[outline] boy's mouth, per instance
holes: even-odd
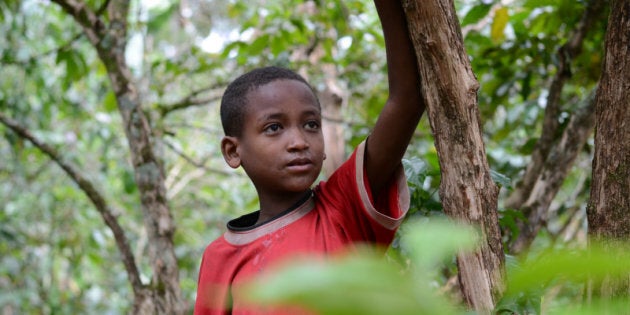
[[[293,160],[292,160],[286,165],[291,166],[300,166],[305,165],[312,164],[311,160],[307,158],[298,158]]]
[[[292,160],[287,164],[287,168],[293,171],[307,171],[311,168],[313,163],[310,159],[306,158],[299,158]]]

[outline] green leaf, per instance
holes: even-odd
[[[228,7],[228,17],[232,18],[236,18],[240,17],[247,11],[247,7],[245,3],[243,2],[238,1],[231,3]]]
[[[557,5],[558,1],[556,0],[528,0],[523,3],[523,7],[528,8],[538,8],[548,6],[552,6]]]
[[[66,71],[66,75],[64,79],[65,86],[67,86],[80,79],[86,75],[87,71],[87,65],[84,58],[81,54],[74,50],[68,49],[63,49],[58,52],[56,58],[56,64],[65,64]]]
[[[248,54],[252,55],[256,55],[261,54],[264,50],[266,48],[269,46],[269,35],[265,34],[255,39],[247,48],[247,50]]]
[[[224,59],[228,57],[232,51],[237,50],[235,51],[240,51],[242,47],[246,47],[245,43],[241,41],[235,41],[226,45],[223,50],[221,54],[221,58]]]
[[[557,315],[588,315],[611,314],[627,314],[630,308],[628,298],[613,298],[609,300],[605,299],[595,299],[586,305],[578,303],[574,303],[563,307],[554,309],[554,310],[548,314]]]
[[[104,108],[107,113],[112,112],[116,110],[117,108],[117,102],[115,94],[113,91],[109,91],[106,95],[103,101]]]
[[[528,35],[528,32],[527,27],[525,24],[526,19],[529,17],[531,12],[528,10],[523,10],[523,11],[515,13],[510,17],[510,22],[513,29],[517,36],[519,36],[519,35],[523,37]]]
[[[495,41],[501,41],[504,39],[505,35],[504,31],[507,24],[509,20],[509,15],[508,10],[505,6],[501,8],[496,10],[493,22],[491,28],[491,38]]]
[[[519,148],[519,152],[524,155],[530,155],[533,151],[539,139],[538,137],[533,137],[531,138],[530,138]]]
[[[255,283],[249,294],[252,298],[265,304],[301,306],[323,315],[360,314],[365,315],[396,314],[454,314],[454,308],[444,299],[419,286],[413,277],[403,276],[395,265],[388,263],[379,255],[365,253],[361,255],[325,264],[311,260],[285,268],[277,274]],[[430,287],[425,283],[425,288]]]
[[[278,267],[273,273],[259,279],[245,287],[244,291],[250,298],[259,303],[278,306],[301,306],[325,315],[357,314],[368,315],[393,314],[455,314],[458,310],[441,296],[434,292],[425,268],[433,268],[435,263],[443,260],[457,251],[472,248],[476,242],[474,230],[438,220],[433,220],[428,224],[416,222],[409,224],[403,237],[417,264],[418,269],[412,275],[401,273],[399,267],[384,260],[382,254],[373,250],[360,250],[349,256],[323,261],[319,259],[310,259],[294,261],[287,265]]]
[[[21,3],[17,0],[3,0],[0,4],[0,22],[5,22],[3,21],[8,20],[7,17],[12,15],[13,12],[18,13],[19,9],[19,3]]]
[[[367,255],[359,258],[352,258],[327,264],[319,263],[310,260],[283,269],[277,276],[268,278],[263,282],[259,282],[257,288],[252,292],[252,296],[257,300],[269,303],[279,303],[293,305],[301,305],[322,314],[363,314],[368,315],[385,314],[389,312],[393,314],[415,314],[422,306],[413,296],[413,283],[400,275],[396,267],[376,257]]]
[[[417,157],[413,157],[409,159],[403,159],[402,163],[403,163],[405,174],[409,182],[418,187],[421,187],[427,173],[427,163],[419,158]]]
[[[499,222],[500,226],[504,229],[509,230],[511,238],[514,239],[521,233],[516,221],[527,222],[527,219],[521,211],[510,209],[505,209],[500,211],[499,212]]]
[[[551,14],[552,13],[547,12],[543,12],[535,17],[530,23],[529,34],[537,34],[541,33],[546,34],[555,23],[556,17]]]
[[[402,246],[410,251],[412,260],[419,266],[428,269],[435,267],[439,263],[451,258],[455,254],[460,251],[472,250],[477,245],[479,238],[476,231],[471,227],[460,225],[446,220],[434,219],[412,223],[412,227],[407,226],[403,235]]]
[[[153,34],[159,32],[169,21],[174,12],[179,8],[175,5],[171,5],[162,11],[155,15],[151,16],[147,24],[147,29],[148,33],[152,33]],[[153,11],[149,13],[154,13]]]
[[[462,20],[462,22],[461,26],[465,26],[467,25],[476,23],[488,15],[488,13],[492,6],[492,4],[482,4],[484,3],[477,5],[470,9]]]
[[[137,187],[134,176],[134,173],[131,171],[126,169],[123,173],[123,177],[124,191],[129,194],[130,194],[136,191]]]
[[[511,179],[507,176],[503,174],[491,169],[490,172],[491,177],[494,182],[503,187],[507,188],[511,187]]]
[[[524,262],[523,264],[508,271],[508,290],[505,296],[514,296],[533,290],[537,290],[555,281],[583,282],[588,280],[593,281],[600,281],[607,277],[620,278],[630,274],[630,256],[623,245],[612,247],[605,247],[595,243],[591,243],[588,250],[580,250],[560,249],[544,254],[540,257]]]

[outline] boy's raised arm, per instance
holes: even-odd
[[[404,12],[400,0],[374,0],[381,23],[385,40],[388,71],[389,97],[367,141],[365,164],[367,175],[372,192],[375,197],[389,180],[398,167],[424,110],[424,104],[421,95],[420,77],[414,50],[410,37]]]

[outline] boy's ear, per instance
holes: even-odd
[[[230,136],[225,136],[221,142],[221,149],[224,159],[229,166],[236,169],[241,165],[241,160],[237,150],[238,146],[238,138]]]

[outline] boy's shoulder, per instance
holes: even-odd
[[[232,246],[226,241],[225,236],[225,232],[222,234],[207,245],[204,251],[204,257],[209,256],[209,257],[213,257],[217,255],[222,253],[226,253],[232,250]]]

